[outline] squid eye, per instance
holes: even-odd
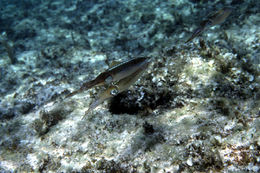
[[[114,89],[110,91],[110,94],[114,96],[118,94],[118,90],[116,89]]]
[[[112,76],[108,76],[105,80],[106,85],[107,84],[111,84],[113,80]]]
[[[213,20],[211,19],[209,19],[206,24],[208,26],[212,26],[213,24]]]

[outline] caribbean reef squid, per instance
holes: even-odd
[[[147,63],[148,59],[149,58],[143,57],[138,57],[140,58],[135,58],[125,62],[123,62],[111,68],[100,74],[93,80],[83,83],[83,84],[80,89],[73,92],[66,96],[66,98],[87,90],[93,87],[93,86],[106,85],[104,84],[110,85],[114,82],[118,81],[132,74],[142,67],[143,65]]]
[[[151,61],[151,59],[146,57],[139,57],[119,64],[107,70],[99,75],[93,80],[87,82],[82,85],[81,88],[73,92],[66,96],[66,98],[89,89],[90,88],[94,86],[101,85],[108,85],[108,88],[101,92],[99,94],[95,101],[91,104],[89,108],[86,112],[85,115],[87,115],[91,110],[95,109],[98,105],[102,103],[106,100],[114,96],[123,91],[127,90],[130,86],[136,82],[147,68],[149,65]]]
[[[194,31],[192,35],[185,43],[187,43],[189,42],[199,35],[206,29],[210,27],[215,26],[215,25],[223,23],[225,20],[230,14],[232,10],[231,8],[227,7],[224,8],[216,12],[211,15],[208,16],[206,20],[205,20],[200,23],[200,27],[199,27],[196,29]]]

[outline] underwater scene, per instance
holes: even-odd
[[[260,171],[260,0],[100,0],[0,0],[0,172],[28,172],[131,173],[196,173],[213,172],[235,173],[249,172],[256,173]]]

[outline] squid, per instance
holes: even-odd
[[[228,7],[226,7],[218,11],[212,15],[208,15],[210,16],[205,20],[200,23],[200,27],[199,27],[196,29],[194,31],[192,35],[185,43],[187,43],[189,42],[199,35],[206,29],[210,27],[215,26],[215,25],[223,23],[230,14],[232,11],[232,9]]]

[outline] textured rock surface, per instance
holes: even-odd
[[[260,109],[260,94],[259,90],[260,80],[259,22],[260,18],[260,1],[204,1],[179,0],[162,2],[158,0],[152,1],[131,0],[127,1],[112,0],[42,1],[10,1],[2,0],[1,5],[0,30],[7,33],[9,39],[13,41],[18,63],[11,65],[4,48],[0,46],[0,172],[12,171],[25,172],[33,171],[40,172],[194,172],[258,172],[260,160],[259,150],[260,140]],[[81,119],[89,105],[104,87],[96,87],[65,100],[64,95],[78,88],[82,82],[92,79],[107,68],[113,60],[126,60],[137,56],[149,56],[153,58],[151,65],[136,84],[103,104],[89,114],[85,120]],[[198,25],[202,18],[215,10],[230,5],[235,8],[225,23],[209,29],[189,44],[183,44]]]

